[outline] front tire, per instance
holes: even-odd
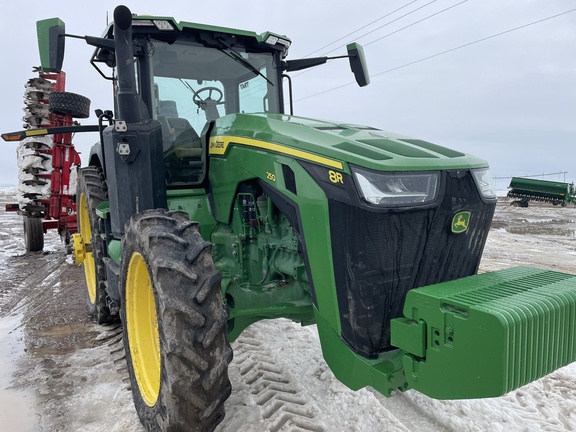
[[[221,275],[214,267],[209,242],[204,242],[198,231],[198,224],[190,221],[185,213],[160,210],[147,211],[133,216],[127,225],[122,245],[121,276],[122,317],[126,357],[135,407],[142,423],[148,431],[213,431],[224,417],[224,403],[231,393],[231,386],[228,377],[228,365],[232,358],[232,352],[226,336],[227,313],[223,305],[220,286]]]

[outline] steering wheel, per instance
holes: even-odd
[[[216,105],[223,104],[223,98],[224,96],[222,90],[216,87],[205,87],[193,93],[193,102],[199,107],[204,106],[208,100],[213,101]],[[199,94],[208,92],[207,97],[203,98]],[[212,93],[216,93],[217,97],[216,99],[212,99]]]

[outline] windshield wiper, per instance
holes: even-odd
[[[241,54],[229,45],[222,39],[218,39],[220,43],[230,50],[230,53],[219,47],[218,50],[242,65],[246,68],[251,71],[256,75],[258,75],[265,79],[268,83],[274,86],[274,83],[272,82],[264,75],[254,66],[250,62],[243,58]]]

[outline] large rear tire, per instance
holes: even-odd
[[[215,270],[211,253],[210,243],[203,240],[198,231],[198,224],[189,220],[187,214],[159,209],[147,211],[133,216],[127,225],[122,245],[121,274],[122,319],[127,363],[135,407],[142,423],[148,431],[213,431],[224,417],[224,403],[231,393],[231,386],[228,377],[228,365],[233,356],[226,334],[227,313],[223,305],[220,286],[221,274]]]
[[[38,217],[34,217],[24,216],[23,224],[24,228],[25,247],[27,252],[35,252],[42,251],[44,244],[44,235],[42,219]]]
[[[108,200],[107,188],[100,168],[92,166],[80,169],[77,193],[77,206],[79,231],[85,245],[91,244],[91,251],[86,252],[83,264],[87,291],[87,304],[90,315],[94,317],[99,324],[111,323],[117,320],[115,317],[111,316],[107,301],[106,282],[106,271],[104,261],[104,241],[102,237],[96,210],[101,203]]]

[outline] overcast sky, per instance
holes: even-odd
[[[495,177],[549,173],[567,171],[566,181],[576,181],[576,11],[392,71],[387,71],[430,56],[576,8],[575,0],[378,0],[332,1],[294,0],[283,2],[231,1],[205,2],[165,2],[141,0],[125,2],[134,13],[173,16],[176,20],[197,22],[263,32],[269,30],[292,38],[289,59],[323,55],[336,48],[330,55],[345,54],[345,43],[357,41],[364,45],[372,83],[364,88],[351,85],[331,90],[354,81],[346,61],[333,61],[305,73],[294,73],[295,114],[350,123],[364,124],[430,141],[484,158],[489,162]],[[117,3],[106,0],[87,2],[62,0],[52,3],[31,0],[4,2],[2,8],[5,41],[0,48],[2,63],[0,74],[3,89],[0,110],[0,132],[21,130],[24,83],[33,75],[31,67],[39,65],[35,28],[36,20],[58,16],[65,22],[67,33],[100,36]],[[92,108],[112,109],[111,86],[88,64],[93,49],[80,40],[67,39],[64,69],[67,74],[67,90],[85,95],[92,100]],[[0,184],[16,184],[16,144],[1,142],[4,150],[0,159]],[[98,139],[94,133],[74,137],[77,146],[86,158],[90,145]],[[565,175],[556,175],[545,179],[562,181]],[[498,180],[497,186],[504,189],[509,180]],[[97,120],[92,116],[81,124],[94,124]],[[406,5],[400,11],[379,19]],[[323,47],[343,37],[338,43]],[[419,20],[423,21],[401,30]]]

